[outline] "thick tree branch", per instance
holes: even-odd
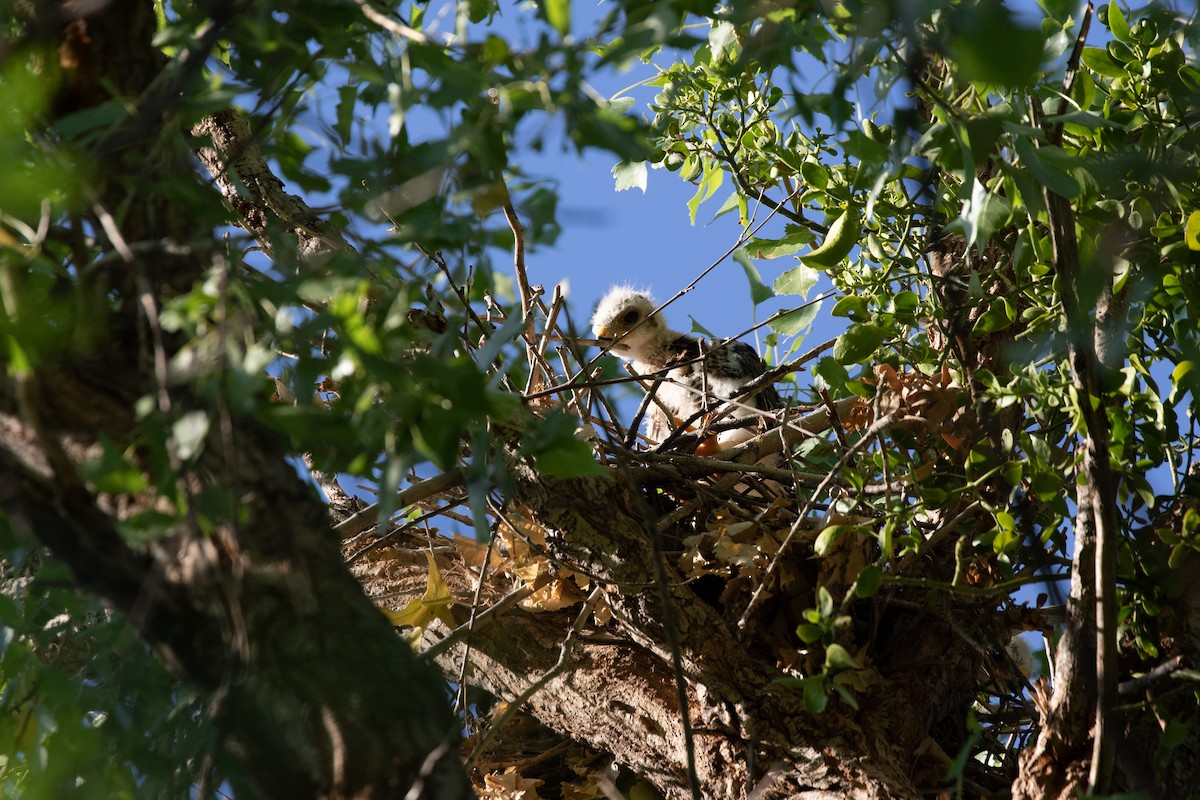
[[[344,565],[315,491],[295,474],[282,440],[222,404],[210,409],[205,398],[222,390],[159,382],[158,431],[171,431],[171,415],[185,409],[221,417],[193,456],[176,460],[174,474],[162,480],[150,466],[152,445],[171,446],[134,414],[135,401],[156,387],[153,365],[174,357],[179,341],[163,336],[152,351],[140,326],[154,323],[146,309],[191,287],[211,266],[201,253],[135,248],[141,242],[198,241],[210,236],[193,214],[157,188],[187,172],[182,133],[170,128],[160,106],[162,55],[151,43],[157,26],[149,0],[115,0],[87,8],[66,29],[61,50],[66,79],[54,110],[59,114],[85,111],[110,99],[113,88],[146,114],[135,121],[142,139],[102,138],[106,150],[96,160],[95,207],[122,210],[119,221],[105,211],[100,218],[110,246],[122,252],[105,270],[110,293],[79,294],[94,334],[85,349],[55,348],[24,373],[20,398],[0,386],[0,467],[8,487],[0,496],[4,511],[68,565],[78,585],[105,598],[130,621],[164,662],[201,691],[227,740],[220,743],[242,761],[267,798],[390,798],[421,784],[424,797],[468,798],[472,793],[451,746],[460,733],[437,673],[421,663],[364,596]],[[78,476],[78,464],[97,456],[102,447],[115,447],[148,473],[146,491],[102,498]],[[172,532],[141,549],[126,545],[117,528],[126,515],[179,509]],[[333,246],[316,223],[287,205],[278,209],[314,254]],[[128,149],[151,135],[163,151],[151,158]],[[16,303],[20,323],[38,311]],[[214,503],[190,502],[203,494]]]
[[[1117,644],[1116,551],[1119,528],[1116,515],[1116,484],[1111,470],[1109,451],[1110,428],[1102,400],[1104,395],[1096,350],[1097,330],[1091,311],[1081,305],[1079,294],[1080,269],[1074,210],[1066,199],[1047,188],[1045,195],[1059,285],[1067,325],[1068,355],[1086,437],[1078,493],[1067,624],[1056,652],[1055,683],[1048,716],[1036,744],[1022,755],[1022,773],[1014,789],[1016,797],[1027,798],[1084,790],[1091,794],[1105,794],[1112,779],[1115,752],[1117,684],[1116,655]],[[1059,762],[1055,770],[1037,766],[1048,759]]]
[[[273,174],[253,136],[249,123],[234,109],[225,109],[208,116],[193,128],[194,135],[209,139],[212,145],[197,147],[196,154],[239,219],[239,224],[254,236],[267,253],[273,254],[277,243],[271,233],[277,219],[296,237],[300,259],[304,262],[339,251],[353,251],[341,232],[309,208],[301,198],[287,193],[281,180]]]

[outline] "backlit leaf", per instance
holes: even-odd
[[[733,260],[739,264],[744,270],[749,286],[753,304],[757,305],[766,300],[774,297],[774,292],[764,284],[758,271],[744,249],[739,249],[732,254]]]
[[[646,192],[648,169],[645,161],[632,162],[626,161],[618,164],[611,169],[615,179],[615,191],[619,192],[627,189],[638,188],[644,193]]]
[[[429,570],[426,591],[421,598],[413,598],[403,609],[397,610],[382,609],[383,613],[395,627],[412,627],[417,637],[434,619],[440,619],[451,628],[455,627],[456,623],[449,607],[453,599],[448,586],[441,575],[432,553],[425,551]]]
[[[1107,24],[1114,37],[1119,41],[1125,43],[1131,42],[1130,30],[1126,19],[1117,1],[1112,0],[1108,3],[1107,10]]]
[[[819,271],[802,264],[783,273],[774,281],[773,286],[775,293],[783,295],[798,295],[807,298],[809,292],[819,279],[820,275]]]

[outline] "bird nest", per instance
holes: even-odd
[[[1027,696],[1027,664],[1017,664],[1008,641],[1018,631],[1046,626],[1044,618],[1011,605],[1008,585],[1027,567],[1003,562],[974,543],[983,527],[993,524],[980,497],[969,491],[945,497],[943,476],[959,475],[978,427],[967,398],[946,368],[932,376],[882,363],[842,397],[796,387],[779,408],[738,419],[723,418],[718,402],[656,443],[640,431],[660,375],[634,374],[605,350],[613,343],[579,337],[559,289],[549,298],[527,285],[523,290],[523,326],[514,334],[507,311],[490,298],[482,311],[471,310],[460,290],[472,327],[490,332],[481,338],[464,332],[463,346],[490,353],[491,367],[534,416],[570,414],[576,421],[574,439],[591,447],[596,465],[634,491],[655,549],[673,580],[686,582],[701,600],[713,606],[752,651],[776,666],[781,678],[807,693],[819,676],[825,699],[813,697],[813,711],[832,701],[853,704],[889,683],[898,666],[884,661],[904,656],[903,636],[935,625],[965,657],[967,686],[954,686],[955,697],[968,699],[945,715],[921,762],[935,785],[956,763],[960,778],[984,794],[1007,784],[1015,773],[1015,754],[1032,733],[1036,715]],[[545,613],[583,606],[592,625],[609,625],[612,616],[589,571],[552,555],[545,530],[517,504],[492,495],[484,502],[471,502],[460,477],[413,478],[400,497],[407,514],[384,537],[363,528],[345,540],[354,559],[416,530],[488,529],[490,542],[454,539],[463,559],[479,575],[510,584],[525,609]],[[806,368],[834,345],[827,342],[764,370],[743,387],[748,395]],[[732,448],[697,455],[696,447],[715,433],[734,427],[750,428],[752,436]],[[489,337],[507,329],[513,344],[489,349]],[[414,311],[417,319],[444,320],[439,308]],[[961,719],[967,710],[978,725],[969,737]],[[486,595],[477,593],[475,614],[485,613]],[[513,369],[512,359],[524,357],[524,370]]]

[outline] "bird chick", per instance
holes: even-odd
[[[714,345],[703,339],[671,330],[661,315],[653,314],[656,304],[649,295],[626,286],[615,286],[601,300],[592,319],[592,329],[596,338],[610,343],[613,352],[632,361],[635,372],[648,377],[662,377],[647,415],[646,436],[654,444],[662,443],[675,428],[691,420],[702,428],[707,421],[698,415],[710,416],[723,410],[721,406],[739,395],[743,388],[765,372],[766,366],[752,347],[737,340]],[[751,397],[738,397],[737,404],[723,419],[746,419],[756,416],[752,409],[767,411],[780,407],[781,400],[774,386],[767,386]],[[755,432],[743,427],[723,432],[703,441],[696,451],[702,453],[728,449],[752,437]]]

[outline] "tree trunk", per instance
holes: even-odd
[[[167,66],[151,41],[157,25],[150,0],[115,0],[65,20],[57,42],[64,81],[52,110],[59,117],[110,101],[109,90],[138,113],[115,124],[89,154],[99,187],[94,204],[95,228],[123,258],[91,273],[92,285],[77,290],[78,328],[58,334],[79,347],[46,348],[31,371],[0,389],[0,505],[13,523],[37,537],[70,568],[79,585],[104,597],[131,622],[165,663],[205,694],[209,712],[228,734],[224,746],[241,759],[265,796],[283,798],[470,797],[472,793],[456,754],[459,726],[446,701],[445,684],[395,633],[349,574],[330,535],[326,509],[312,488],[298,477],[283,442],[226,404],[209,411],[187,385],[167,385],[166,367],[177,345],[158,324],[157,307],[213,270],[211,232],[157,189],[189,173],[183,132],[168,127],[172,85],[202,64],[207,51],[186,53]],[[205,414],[212,424],[199,454],[188,462],[165,441],[172,475],[145,493],[116,497],[99,493],[80,476],[79,465],[108,449],[128,453],[149,475],[160,453],[135,431],[134,402],[146,394],[156,399],[157,420],[165,431],[188,410]],[[146,547],[132,548],[117,531],[123,520],[164,507],[184,510],[183,523]],[[163,154],[154,160],[126,160],[132,149],[153,141]],[[208,243],[183,256],[165,246],[170,243]],[[27,304],[17,324],[33,324],[39,310]],[[219,21],[198,44],[214,41]]]

